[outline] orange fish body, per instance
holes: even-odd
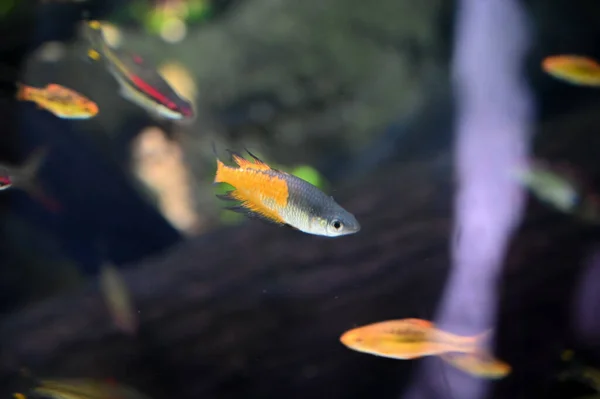
[[[380,322],[353,329],[343,334],[340,339],[343,344],[354,350],[375,355],[399,359],[411,359],[451,352],[472,353],[478,350],[479,341],[488,333],[472,337],[465,337],[445,332],[434,327],[431,322],[419,319],[405,319]]]
[[[283,173],[272,170],[271,168],[262,163],[256,163],[250,162],[234,153],[233,157],[239,168],[228,167],[217,159],[217,170],[214,183],[227,183],[237,188],[229,193],[230,198],[243,202],[249,210],[277,224],[286,224],[282,215],[283,209],[288,205],[289,193],[288,186]]]
[[[356,233],[360,230],[360,226],[354,217],[335,202],[332,197],[327,196],[316,187],[298,177],[271,168],[265,163],[250,153],[255,162],[244,159],[241,155],[231,152],[232,156],[238,167],[228,167],[217,158],[217,168],[214,183],[227,183],[236,188],[223,195],[217,196],[224,200],[241,202],[239,206],[226,208],[231,210],[262,219],[280,225],[288,225],[306,233],[332,237]]]
[[[547,57],[542,61],[542,69],[547,73],[556,78],[568,82],[572,84],[590,86],[600,86],[600,64],[594,60],[588,57],[572,55],[559,55]]]
[[[98,107],[94,102],[82,95],[72,90],[56,84],[49,84],[44,88],[37,88],[21,84],[18,84],[18,88],[16,98],[21,101],[30,101],[36,103],[39,108],[45,109],[57,116],[64,119],[88,119],[98,114]]]

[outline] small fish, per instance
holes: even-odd
[[[486,351],[481,350],[474,353],[467,354],[454,352],[441,354],[440,358],[454,367],[474,376],[487,379],[498,379],[503,378],[508,375],[511,371],[510,365],[495,358]]]
[[[546,57],[542,62],[542,69],[547,73],[556,78],[576,85],[593,86],[600,86],[600,64],[596,61],[588,57],[573,55],[559,55]]]
[[[356,328],[345,332],[340,338],[341,343],[353,350],[378,356],[396,359],[414,359],[429,356],[438,356],[450,364],[464,371],[481,378],[501,378],[510,372],[509,366],[487,354],[482,344],[489,337],[490,331],[474,336],[461,336],[438,329],[430,321],[410,318],[409,319],[395,320],[380,322]]]
[[[136,333],[138,326],[138,320],[130,296],[126,283],[122,277],[120,272],[113,266],[105,263],[102,267],[100,278],[100,287],[107,305],[108,309],[115,324],[121,331],[132,335]]]
[[[230,167],[225,165],[217,158],[217,167],[214,183],[227,183],[236,188],[223,195],[217,195],[218,198],[228,201],[241,201],[239,205],[227,209],[280,225],[287,225],[306,233],[317,235],[333,237],[357,233],[360,229],[360,225],[354,216],[345,210],[334,201],[333,197],[328,196],[311,184],[293,175],[273,169],[248,151],[254,162],[246,160],[239,154],[229,151],[238,167]]]
[[[191,119],[195,116],[191,102],[179,95],[160,74],[156,67],[138,55],[132,55],[110,47],[106,41],[102,31],[102,27],[100,21],[86,21],[86,31],[91,47],[88,53],[89,58],[93,60],[103,59],[108,70],[120,85],[120,94],[125,98],[153,114],[169,119],[177,120],[184,119]]]
[[[479,351],[481,341],[487,338],[489,332],[471,337],[460,336],[437,329],[430,321],[410,318],[409,319],[395,320],[380,322],[360,327],[347,331],[340,337],[340,341],[346,346],[356,351],[386,357],[398,359],[413,359],[425,356],[438,355],[449,352],[472,353]]]
[[[94,117],[98,112],[98,107],[94,102],[82,95],[72,90],[57,84],[49,84],[44,88],[37,88],[18,83],[17,86],[17,94],[16,98],[21,101],[30,101],[36,103],[39,108],[45,109],[52,113],[56,116],[65,119],[88,119]]]
[[[149,399],[147,396],[127,386],[113,382],[95,380],[91,379],[55,379],[51,380],[40,380],[36,387],[32,388],[31,392],[36,395],[39,395],[55,399]],[[12,395],[17,399],[23,399],[27,397],[21,393],[16,393]]]
[[[23,166],[19,167],[5,164],[0,164],[0,173],[5,172],[0,177],[0,190],[5,190],[10,188],[15,189],[21,189],[44,204],[47,208],[54,211],[59,208],[58,203],[42,192],[37,176],[42,165],[46,158],[47,152],[47,148],[38,148],[28,157]]]
[[[578,205],[581,200],[579,192],[581,190],[576,186],[572,180],[540,164],[532,163],[529,167],[523,168],[516,171],[515,178],[525,186],[529,188],[536,197],[550,205],[564,212],[572,212]]]

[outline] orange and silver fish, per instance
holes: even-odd
[[[65,119],[88,119],[94,117],[98,112],[98,105],[86,97],[72,90],[57,84],[49,84],[44,88],[39,88],[28,86],[17,82],[17,92],[16,99],[23,101],[30,101],[36,103],[39,108],[43,108],[52,113],[56,116]]]
[[[573,55],[559,55],[546,57],[542,62],[542,69],[547,73],[556,78],[576,85],[593,86],[600,86],[600,64],[596,61],[588,57]]]
[[[120,85],[120,93],[123,97],[154,114],[169,119],[191,119],[195,116],[191,102],[186,99],[176,92],[174,88],[161,76],[156,67],[139,55],[129,54],[109,46],[105,39],[100,21],[86,21],[86,32],[91,48],[88,52],[89,58],[93,60],[103,59],[109,72]]]
[[[360,229],[360,225],[354,216],[336,203],[332,197],[326,195],[316,187],[304,180],[289,174],[272,168],[249,152],[254,162],[245,159],[239,154],[229,151],[238,167],[225,166],[217,157],[217,168],[214,183],[227,183],[236,188],[218,197],[224,200],[241,202],[239,206],[229,207],[227,209],[281,225],[287,225],[306,233],[317,235],[333,237],[357,233]]]
[[[136,333],[138,326],[138,319],[134,309],[126,283],[118,270],[113,266],[105,263],[102,267],[100,277],[100,287],[109,312],[117,328],[126,333],[132,335]]]
[[[474,336],[461,336],[438,329],[430,321],[411,318],[408,319],[384,321],[352,329],[344,333],[340,338],[341,343],[353,350],[378,356],[397,359],[414,359],[429,356],[439,356],[456,367],[464,371],[483,378],[497,378],[501,374],[506,375],[510,370],[505,363],[498,361],[487,355],[482,343],[488,338],[490,331]]]

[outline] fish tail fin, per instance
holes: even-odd
[[[29,100],[30,88],[27,86],[17,81],[16,86],[17,89],[16,94],[16,99],[22,101],[24,101]]]
[[[35,150],[28,158],[25,163],[22,169],[22,172],[26,179],[31,182],[36,180],[41,166],[45,160],[47,155],[48,151],[46,147],[40,147]]]
[[[272,170],[268,165],[246,149],[248,153],[254,160],[254,162],[250,161],[246,159],[239,153],[231,150],[227,150],[231,156],[232,160],[241,168],[244,169],[267,170]]]
[[[221,160],[217,158],[216,163],[217,161],[217,169],[215,174],[214,183],[220,183],[227,182],[226,171],[227,168]]]
[[[455,368],[460,370],[466,373],[480,378],[491,379],[500,379],[511,373],[512,369],[510,365],[496,358],[486,350],[482,349],[472,353],[449,352],[440,355],[441,359]]]
[[[476,351],[485,351],[487,347],[487,342],[491,337],[493,330],[489,329],[479,334],[474,337],[474,339]]]
[[[40,201],[46,208],[52,212],[58,211],[60,207],[59,203],[51,197],[47,196],[41,188],[38,179],[38,175],[42,165],[46,159],[48,151],[49,150],[45,147],[38,148],[29,156],[21,170],[21,180],[17,181],[15,185],[26,191],[30,196]]]

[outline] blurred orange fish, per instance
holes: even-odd
[[[556,78],[576,85],[593,86],[600,86],[600,64],[596,61],[588,57],[573,55],[559,55],[546,57],[542,62],[542,69],[547,73]]]
[[[349,330],[341,336],[340,341],[349,348],[361,352],[398,359],[412,359],[426,356],[437,355],[448,352],[475,353],[479,348],[479,343],[487,337],[488,332],[472,337],[465,337],[445,332],[434,327],[432,322],[419,319],[405,319],[380,322]]]
[[[127,386],[113,382],[106,382],[90,379],[56,379],[54,380],[40,380],[36,387],[31,390],[36,396],[42,396],[57,399],[149,399],[147,396]],[[12,395],[17,399],[26,399],[26,396],[21,393],[16,393]]]
[[[340,337],[340,341],[349,348],[361,352],[396,359],[413,359],[428,356],[451,354],[447,358],[441,357],[457,368],[483,378],[499,378],[493,376],[508,372],[504,364],[486,355],[483,349],[483,343],[489,335],[490,331],[474,336],[461,336],[440,330],[427,320],[415,319],[405,319],[380,322],[353,329],[346,332]],[[453,356],[455,352],[464,356]]]
[[[39,108],[44,108],[58,117],[65,119],[88,119],[94,117],[98,112],[98,106],[94,102],[82,95],[72,90],[57,84],[49,84],[44,88],[37,88],[18,83],[17,99],[23,101],[30,101],[36,103]]]
[[[511,369],[510,365],[495,358],[487,352],[483,350],[477,352],[468,354],[454,352],[450,353],[441,354],[440,358],[457,368],[467,373],[481,378],[492,379],[499,379],[504,377],[510,373]]]

